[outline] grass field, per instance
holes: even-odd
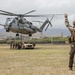
[[[8,45],[0,45],[0,75],[75,75],[75,68],[74,66],[73,71],[71,71],[68,69],[69,53],[70,48],[69,45],[52,45],[46,44],[42,44],[40,45],[36,45],[35,49],[31,50],[32,49],[27,50],[26,48],[26,50],[22,50],[10,49]]]

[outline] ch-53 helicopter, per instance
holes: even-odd
[[[6,18],[6,20],[5,25],[1,24],[0,25],[5,26],[3,27],[7,30],[5,31],[8,32],[10,31],[16,33],[16,36],[19,36],[19,33],[25,34],[29,34],[27,35],[32,36],[32,34],[38,32],[42,32],[45,26],[48,24],[48,25],[45,30],[47,30],[47,29],[50,24],[52,28],[51,20],[53,19],[54,15],[52,17],[50,21],[49,21],[48,17],[45,21],[45,23],[44,21],[39,29],[38,27],[33,25],[33,23],[25,19],[24,17],[46,17],[52,14],[40,15],[27,15],[30,13],[34,12],[35,10],[30,11],[24,14],[17,14],[5,11],[1,10],[0,11],[1,12],[0,15],[13,16],[14,16],[16,17],[12,19],[10,18]],[[39,22],[39,21],[38,20],[38,22]]]

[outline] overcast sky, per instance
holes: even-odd
[[[67,13],[69,17],[70,24],[72,24],[72,22],[75,18],[75,0],[0,0],[0,10],[3,10],[15,13],[22,14],[23,14],[27,12],[32,10],[36,10],[37,11],[30,14],[38,14],[36,15],[41,14],[63,14]],[[62,16],[55,16],[53,20],[52,21],[53,27],[56,28],[67,28],[65,26],[64,19],[64,15]],[[5,22],[5,20],[6,16],[4,16],[0,15],[0,23],[4,24]],[[44,20],[42,21],[46,20],[46,18],[42,19],[43,18],[36,18],[38,20]],[[35,18],[27,18],[27,19],[31,21],[31,20],[35,20]],[[49,19],[51,18],[50,16]],[[8,15],[7,17],[9,17]]]

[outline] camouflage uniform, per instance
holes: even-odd
[[[10,43],[10,49],[12,49],[12,47],[13,43],[11,41]]]
[[[71,38],[70,36],[71,41],[70,45],[71,44],[70,56],[69,59],[69,66],[72,71],[72,69],[74,61],[75,48],[75,20],[73,23],[74,26],[70,26],[68,19],[68,15],[66,13],[65,15],[65,24],[67,28],[68,28],[71,33]]]

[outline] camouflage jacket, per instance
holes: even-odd
[[[65,24],[66,26],[69,30],[71,34],[71,41],[74,41],[75,43],[75,27],[70,25],[68,19],[68,17],[65,17]]]

